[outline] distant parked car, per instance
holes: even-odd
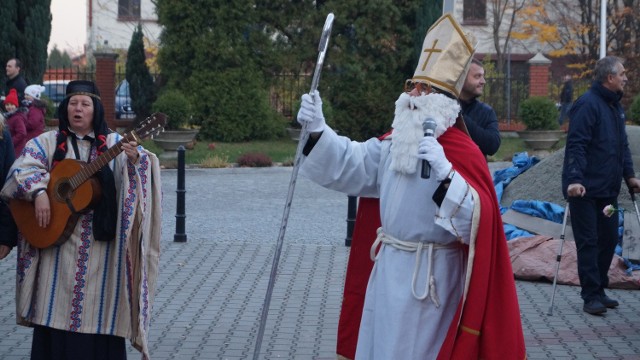
[[[116,88],[115,95],[115,115],[116,119],[130,119],[135,118],[136,115],[131,106],[131,100],[128,80],[125,79],[120,82]]]
[[[115,115],[116,119],[130,119],[135,118],[135,114],[132,109],[128,80],[125,79],[120,82],[116,88],[115,93]],[[65,97],[67,85],[71,80],[49,80],[42,83],[45,88],[43,93],[52,103],[55,106],[56,112],[53,117],[57,118],[57,108],[59,104]]]
[[[68,84],[71,80],[49,80],[42,82],[45,89],[42,94],[47,97],[51,101],[55,108],[54,118],[58,117],[57,111],[59,103],[65,98],[66,90]]]
[[[53,102],[56,107],[58,106],[60,102],[64,99],[66,91],[67,86],[70,80],[49,80],[43,82],[44,90],[43,94]]]

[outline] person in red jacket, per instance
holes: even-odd
[[[35,84],[27,86],[25,90],[25,100],[23,100],[23,104],[28,110],[26,124],[25,122],[27,141],[43,133],[45,128],[45,117],[47,109],[46,103],[40,99],[41,93],[45,90],[44,86]]]
[[[27,119],[26,113],[24,108],[19,108],[18,96],[15,89],[11,89],[4,101],[4,107],[6,111],[4,114],[5,119],[10,132],[16,157],[19,157],[27,141],[27,135],[25,123],[26,123]]]

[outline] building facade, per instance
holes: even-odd
[[[128,49],[134,29],[137,25],[141,23],[144,36],[151,44],[158,44],[161,28],[158,22],[155,6],[152,0],[87,0],[87,29],[86,52],[90,54],[109,48],[114,49]]]

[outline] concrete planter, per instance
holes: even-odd
[[[167,130],[162,132],[157,136],[153,138],[154,143],[164,150],[160,157],[166,159],[173,158],[177,158],[177,150],[179,146],[183,146],[187,149],[193,148],[195,138],[199,130]]]
[[[562,130],[525,130],[523,131],[518,131],[518,136],[523,139],[524,143],[533,150],[546,150],[550,149],[556,145],[563,136],[565,136],[565,132]]]

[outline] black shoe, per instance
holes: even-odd
[[[608,310],[607,309],[600,300],[594,299],[596,300],[591,300],[585,303],[583,307],[583,311],[593,315],[596,315],[604,313]]]
[[[612,299],[606,295],[602,295],[604,296],[601,296],[600,301],[606,308],[616,308],[618,305],[619,307],[619,302],[616,300]]]

